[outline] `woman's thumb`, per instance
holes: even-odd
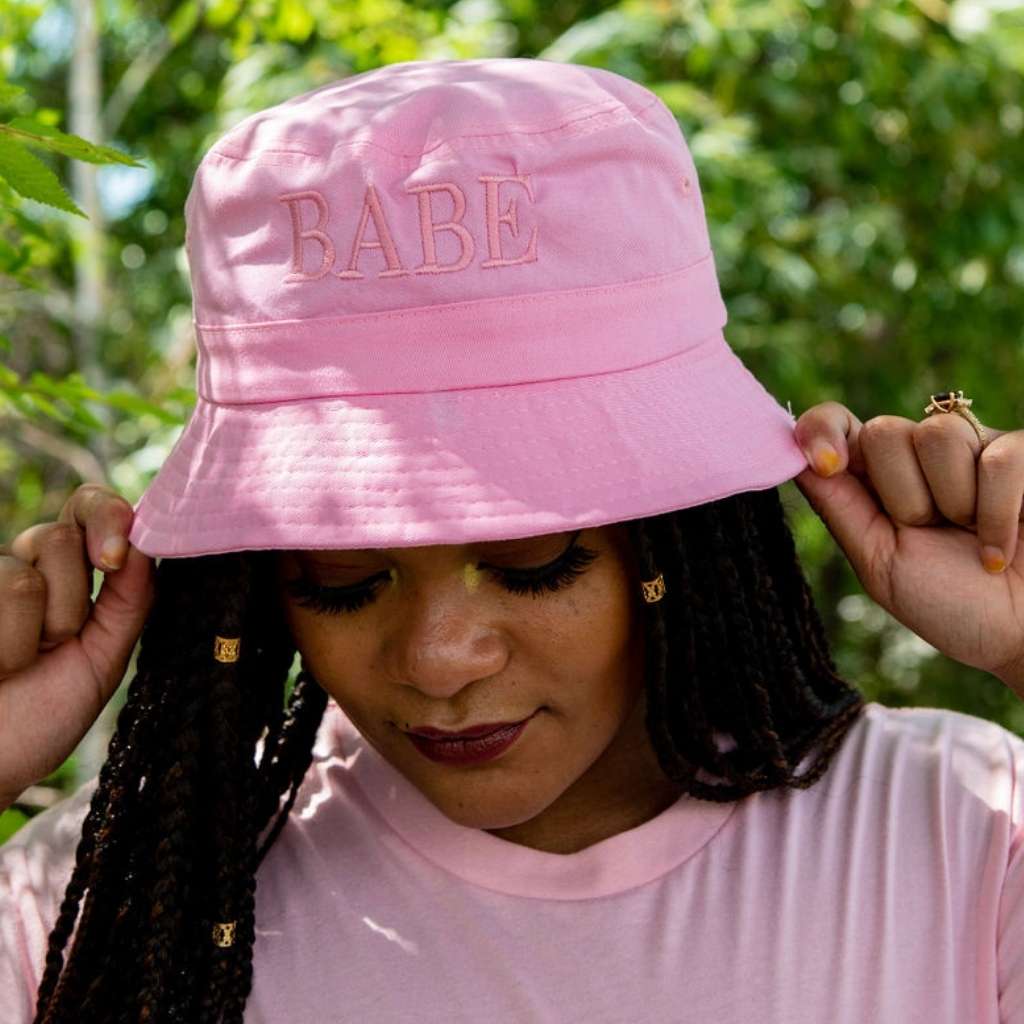
[[[120,681],[153,602],[154,594],[155,562],[130,545],[121,569],[106,573],[89,618],[79,635],[83,649],[100,677],[112,692]]]

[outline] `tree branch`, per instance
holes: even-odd
[[[87,449],[65,438],[58,437],[25,420],[21,420],[18,432],[18,439],[27,445],[42,453],[57,459],[70,467],[79,477],[83,483],[95,483],[109,485],[109,481],[98,459]]]
[[[176,44],[166,30],[136,57],[122,75],[108,101],[103,115],[104,137],[110,139],[115,137],[124,118],[149,80]]]

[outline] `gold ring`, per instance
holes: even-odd
[[[962,390],[936,393],[930,396],[931,401],[924,411],[926,417],[938,413],[953,413],[959,415],[969,423],[977,434],[982,450],[986,447],[989,441],[985,428],[971,410],[973,400],[965,398]]]

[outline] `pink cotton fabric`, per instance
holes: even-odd
[[[401,546],[500,539],[600,525],[673,510],[789,480],[807,465],[792,436],[793,419],[748,371],[724,339],[727,314],[717,281],[696,170],[676,120],[648,89],[606,70],[539,60],[505,58],[398,63],[325,86],[244,120],[203,157],[185,207],[198,348],[196,410],[170,457],[138,504],[130,541],[149,555],[185,556],[254,548]]]
[[[332,703],[295,807],[258,875],[254,987],[245,1011],[246,1024],[298,1021],[448,1024],[503,1022],[635,1024],[700,1021],[741,1024],[1024,1024],[1024,742],[998,725],[952,711],[869,706],[843,742],[826,774],[808,790],[764,792],[727,805],[683,798],[652,821],[566,857],[526,849],[450,821],[366,744]],[[89,789],[44,814],[0,850],[0,1024],[28,1024],[48,934],[68,875]]]

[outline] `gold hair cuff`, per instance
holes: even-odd
[[[219,636],[215,636],[214,651],[214,658],[219,661],[225,663],[232,663],[239,660],[240,638],[226,638]]]
[[[212,936],[214,944],[221,948],[228,948],[232,946],[235,938],[236,922],[234,921],[215,923],[212,928]]]
[[[663,575],[659,573],[657,577],[649,581],[642,581],[641,584],[643,594],[643,598],[646,603],[655,603],[661,600],[665,595],[666,591],[666,587]]]

